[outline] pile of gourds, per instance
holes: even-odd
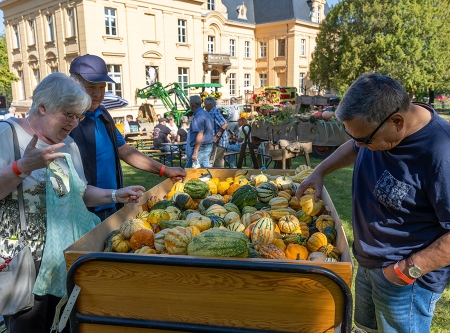
[[[111,232],[106,239],[104,251],[125,253],[187,255],[217,257],[242,257],[301,260],[340,261],[341,251],[333,245],[337,234],[334,220],[329,214],[322,200],[315,201],[312,189],[299,199],[294,195],[298,184],[313,171],[308,166],[302,165],[295,170],[295,176],[270,176],[262,172],[257,175],[247,176],[247,170],[237,170],[234,176],[222,180],[207,174],[195,179],[175,183],[165,198],[150,197],[147,202],[148,210],[140,212],[135,218],[125,221],[118,230]]]

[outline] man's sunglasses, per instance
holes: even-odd
[[[372,140],[375,135],[385,122],[389,120],[391,116],[398,112],[400,108],[398,106],[392,113],[387,116],[371,134],[366,138],[356,138],[351,135],[344,126],[344,130],[346,134],[350,136],[353,140],[359,143],[366,144],[370,144]]]

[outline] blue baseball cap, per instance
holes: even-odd
[[[71,63],[69,72],[72,74],[77,74],[84,78],[87,81],[96,83],[103,82],[109,82],[116,83],[108,75],[107,67],[105,61],[101,58],[94,55],[87,54],[85,55],[76,57]]]

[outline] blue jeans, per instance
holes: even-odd
[[[168,156],[166,160],[168,162],[166,163],[171,163],[172,159],[174,158],[174,154],[173,153],[178,152],[178,147],[174,146],[173,147],[166,145],[162,145],[160,149],[161,151],[166,152],[172,152],[172,154]]]
[[[417,282],[410,285],[403,286],[392,283],[385,277],[382,268],[368,269],[359,266],[358,269],[355,282],[355,315],[354,320],[357,326],[369,332],[398,333],[418,333],[429,332],[434,312],[435,306],[441,295],[424,288]]]
[[[233,145],[229,145],[227,149],[227,152],[239,152],[241,149],[241,145],[237,144],[231,144]],[[227,158],[229,158],[229,163],[231,168],[236,168],[236,155],[231,155]]]
[[[209,168],[210,166],[210,157],[212,150],[213,146],[212,142],[211,144],[202,144],[199,150],[198,155],[197,157],[201,167],[204,168]],[[193,161],[192,160],[192,156],[194,151],[194,147],[189,147],[189,149],[187,144],[186,149],[186,154],[188,158],[188,162],[186,163],[185,168],[192,168]]]

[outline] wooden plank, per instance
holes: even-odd
[[[239,327],[270,330],[275,329],[287,332],[325,332],[336,328],[343,319],[337,308],[342,308],[343,302],[340,291],[337,286],[325,277],[281,272],[268,272],[190,267],[158,266],[123,263],[92,262],[84,264],[77,272],[76,284],[82,288],[77,305],[79,313],[85,314],[125,318],[136,318],[208,325]]]

